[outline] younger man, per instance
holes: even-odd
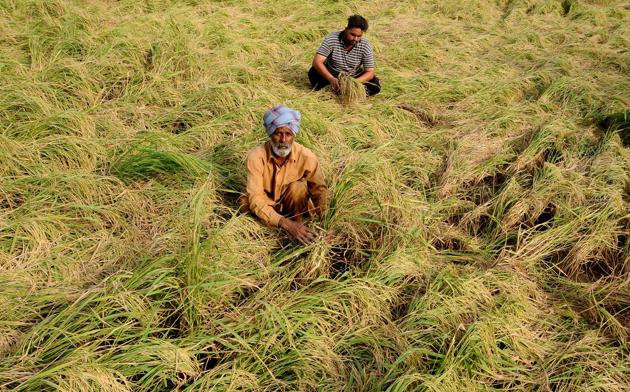
[[[349,16],[347,26],[344,30],[329,33],[317,51],[308,74],[311,85],[316,91],[330,84],[334,92],[339,92],[339,72],[344,72],[356,78],[364,84],[368,95],[374,95],[379,93],[381,88],[379,79],[375,76],[373,47],[363,35],[368,30],[368,21],[360,15]]]

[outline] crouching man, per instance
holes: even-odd
[[[380,81],[375,75],[374,51],[372,46],[367,39],[363,37],[368,28],[368,21],[360,15],[353,15],[348,18],[346,29],[328,34],[315,54],[308,76],[313,89],[318,90],[330,84],[333,92],[339,92],[339,76],[342,71],[354,77],[364,84],[367,95],[374,95],[379,93],[381,89]]]
[[[283,105],[277,105],[266,112],[263,119],[266,132],[270,139],[265,143],[249,151],[247,159],[247,196],[241,199],[244,210],[251,210],[265,223],[271,226],[279,226],[304,245],[315,241],[316,234],[303,224],[304,219],[315,214],[322,216],[325,207],[327,190],[318,160],[312,151],[294,141],[300,127],[300,113]]]

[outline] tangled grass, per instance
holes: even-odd
[[[358,104],[366,99],[366,94],[365,88],[362,83],[353,77],[347,74],[342,72],[339,76],[339,95],[341,103],[347,105],[354,104]]]
[[[5,0],[0,7],[0,390],[31,391],[291,390],[362,391],[625,391],[630,387],[629,335],[630,315],[630,155],[628,145],[630,10],[623,2],[533,0],[461,1],[454,0],[349,2],[157,0],[135,1]],[[260,118],[265,109],[281,102],[302,111],[303,125],[297,140],[317,153],[331,190],[329,211],[313,228],[336,234],[305,248],[238,211],[238,197],[245,184],[245,152],[265,140]],[[324,34],[342,27],[346,16],[356,12],[368,17],[382,93],[347,107],[326,91],[311,92],[305,72]]]

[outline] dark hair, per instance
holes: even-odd
[[[364,32],[368,30],[368,24],[367,20],[363,17],[359,15],[353,15],[348,18],[348,21],[347,28],[354,28],[358,27],[359,28]]]

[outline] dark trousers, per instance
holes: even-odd
[[[330,84],[329,82],[316,71],[314,67],[311,67],[308,73],[308,76],[312,87],[317,91]],[[380,81],[375,75],[373,78],[364,84],[366,91],[368,96],[377,95],[381,90]],[[339,72],[330,69],[328,70],[336,79],[339,75]]]

